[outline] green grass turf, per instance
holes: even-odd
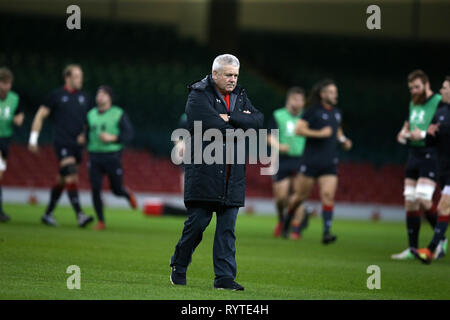
[[[322,226],[320,218],[313,218],[301,241],[294,241],[272,238],[275,217],[262,217],[240,214],[236,223],[238,276],[236,280],[247,289],[243,292],[213,291],[212,245],[215,227],[215,217],[206,231],[202,242],[194,254],[188,273],[188,287],[173,287],[169,281],[169,260],[182,229],[184,220],[180,217],[146,217],[142,213],[129,210],[109,209],[105,211],[109,230],[101,232],[77,228],[72,209],[61,207],[54,213],[61,227],[53,228],[42,225],[39,220],[44,207],[39,206],[5,205],[5,210],[13,218],[8,224],[0,224],[0,299],[450,299],[450,259],[447,257],[430,265],[424,265],[417,261],[392,261],[389,256],[406,248],[405,224],[399,223],[335,220],[333,229],[339,237],[337,244],[323,246],[320,242]],[[66,286],[66,268],[70,265],[78,265],[81,269],[81,290],[68,290]],[[369,290],[366,286],[367,275],[366,270],[369,265],[378,265],[381,269],[381,290]],[[425,245],[432,236],[431,227],[424,221],[420,235],[421,245]]]

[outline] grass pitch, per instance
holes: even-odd
[[[99,232],[91,229],[79,229],[76,225],[74,214],[70,208],[60,207],[54,214],[61,227],[51,228],[41,224],[40,218],[44,209],[40,206],[5,205],[5,211],[13,218],[10,222],[0,225],[0,299],[259,299],[450,299],[450,257],[445,258],[430,265],[424,265],[417,261],[392,261],[389,256],[406,248],[406,232],[404,223],[335,220],[333,230],[338,236],[337,243],[327,246],[321,245],[322,222],[320,218],[312,218],[302,240],[294,241],[272,238],[272,232],[276,219],[272,217],[262,217],[239,214],[236,228],[238,276],[236,280],[246,288],[244,292],[213,291],[212,245],[215,227],[215,217],[205,232],[203,240],[195,252],[187,275],[188,287],[173,287],[169,281],[169,260],[182,230],[184,218],[178,217],[149,218],[136,211],[113,209],[106,209],[106,215],[108,230]],[[67,290],[66,282],[69,275],[65,271],[69,265],[78,265],[81,270],[81,290]],[[368,265],[378,265],[381,269],[381,290],[369,290],[365,284],[369,276],[366,272]],[[432,237],[432,229],[423,221],[420,237],[420,244],[425,246]]]

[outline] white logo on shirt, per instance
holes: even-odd
[[[216,97],[216,102],[221,103],[221,100],[217,98]]]
[[[287,134],[292,136],[293,134],[294,136],[294,131],[295,127],[294,122],[290,121],[286,123],[286,132]]]
[[[336,119],[338,122],[339,124],[341,121],[341,114],[340,113],[336,113],[335,115]]]
[[[329,116],[328,118],[328,114],[324,113],[323,112],[322,117],[324,120],[328,120]]]
[[[63,96],[61,100],[62,100],[63,103],[67,102],[69,99],[69,97],[67,96]]]
[[[78,97],[78,99],[80,104],[83,104],[85,101],[85,97],[81,95]]]
[[[9,119],[10,117],[11,111],[10,113],[11,109],[10,111],[10,106],[6,106],[3,110],[3,114],[2,115],[2,110],[0,107],[0,118],[4,118]]]
[[[443,121],[444,120],[444,116],[442,114],[439,118],[439,121]]]
[[[423,110],[417,111],[419,110],[413,110],[413,111],[410,118],[410,122],[423,123],[424,121],[425,111]]]

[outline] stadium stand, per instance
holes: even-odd
[[[372,163],[343,163],[340,167],[340,187],[337,194],[337,201],[364,203],[374,203],[394,205],[401,205],[403,201],[401,193],[394,190],[402,190],[403,180],[403,168],[399,165],[387,165],[377,169]],[[143,150],[129,149],[124,152],[123,161],[125,174],[124,178],[125,182],[132,190],[140,192],[171,193],[179,193],[179,169],[166,157],[157,156]],[[54,175],[57,170],[57,161],[51,146],[42,147],[38,156],[33,155],[22,145],[15,144],[11,146],[10,158],[3,182],[5,186],[23,187],[27,188],[50,187],[54,184]],[[247,170],[247,196],[258,197],[272,197],[271,177],[259,175],[260,165],[250,165]],[[89,189],[86,161],[87,156],[85,153],[80,175],[80,189]],[[317,189],[312,194],[313,201],[319,199]]]

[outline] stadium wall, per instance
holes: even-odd
[[[81,8],[82,19],[83,18],[129,22],[161,24],[175,26],[180,36],[189,37],[194,38],[201,43],[205,43],[207,39],[206,31],[207,27],[209,5],[207,0],[107,0],[42,0],[38,1],[30,0],[0,0],[0,11],[6,13],[35,14],[40,15],[61,16],[66,17],[66,9],[69,5],[76,4]]]
[[[450,40],[448,12],[450,12],[450,2],[446,0],[385,0],[376,2],[381,8],[382,30],[370,31],[366,28],[366,8],[374,2],[366,0],[238,0],[238,27],[243,30],[261,30],[336,35],[349,35],[369,37],[387,37],[422,40]],[[135,22],[148,22],[175,25],[181,36],[192,37],[203,43],[207,41],[209,11],[212,0],[76,0],[42,0],[38,1],[28,0],[0,0],[0,12],[8,12],[53,15],[63,15],[68,5],[77,4],[82,8],[82,15],[88,18]]]
[[[325,0],[314,1],[308,0],[280,0],[276,1],[270,0],[240,0],[239,27],[244,30],[252,29],[274,31],[295,32],[315,34],[363,36],[367,37],[386,37],[428,40],[439,40],[450,39],[450,33],[446,32],[450,27],[450,20],[447,15],[450,10],[450,1],[438,0],[424,0],[420,1],[412,0],[386,0],[382,1],[354,0],[337,1]],[[369,15],[366,12],[367,6],[377,4],[381,9],[381,30],[371,31],[366,28],[366,20]]]

